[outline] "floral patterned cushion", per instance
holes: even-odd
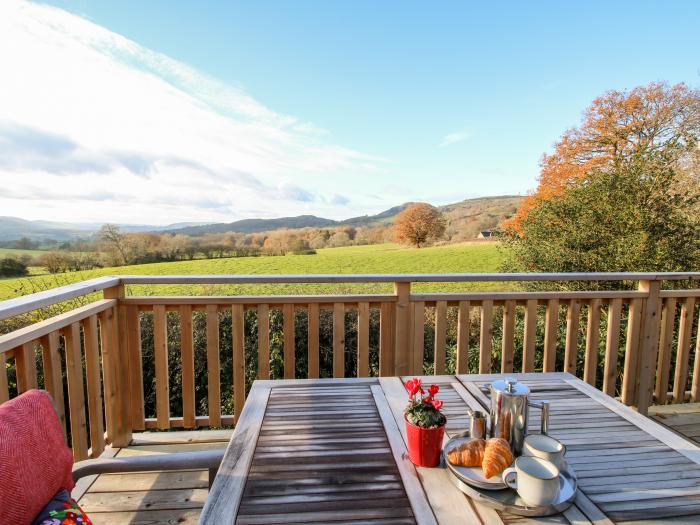
[[[31,524],[34,525],[92,525],[91,521],[74,499],[73,500],[67,490],[61,490],[44,508]]]

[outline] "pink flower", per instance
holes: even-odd
[[[433,384],[429,387],[428,391],[430,396],[433,397],[439,392],[439,386],[435,384]]]
[[[443,401],[441,400],[439,400],[433,399],[431,402],[435,409],[440,410],[440,409],[443,405]]]

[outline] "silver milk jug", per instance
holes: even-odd
[[[542,409],[541,426],[541,433],[547,434],[549,421],[549,401],[538,402],[529,400],[530,389],[524,384],[518,382],[513,378],[495,381],[489,385],[491,405],[490,412],[490,421],[491,425],[490,436],[503,438],[508,440],[515,455],[519,456],[522,451],[524,440],[528,432],[528,410],[529,406]]]

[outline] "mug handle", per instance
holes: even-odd
[[[517,490],[517,475],[516,468],[511,467],[504,470],[502,474],[502,479],[505,484],[509,487],[513,489]]]

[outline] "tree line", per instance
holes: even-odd
[[[294,254],[299,255],[314,255],[317,249],[382,243],[394,241],[418,248],[432,242],[440,241],[445,233],[446,221],[437,208],[425,203],[416,203],[409,206],[395,218],[395,223],[375,226],[353,227],[284,229],[267,232],[247,234],[234,232],[206,234],[198,237],[179,234],[140,232],[123,232],[117,225],[104,224],[93,240],[80,240],[63,243],[58,250],[47,251],[35,257],[27,255],[15,256],[0,260],[0,276],[13,277],[27,275],[27,266],[40,266],[52,274],[105,267],[185,260]],[[36,243],[25,238],[16,243],[25,249],[37,248]]]

